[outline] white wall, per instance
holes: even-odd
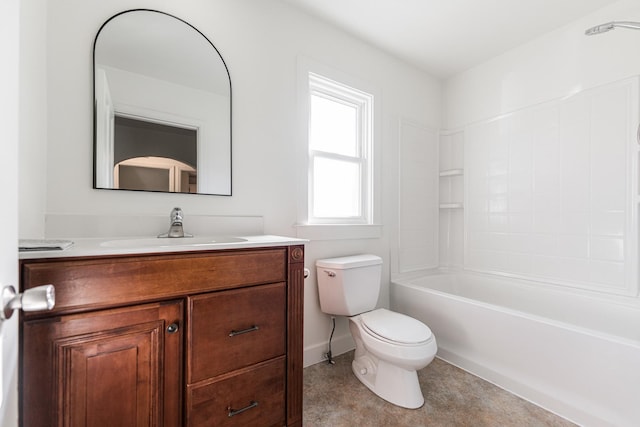
[[[19,154],[19,237],[24,238],[38,238],[44,236],[44,220],[46,195],[47,149],[47,81],[46,22],[48,1],[22,1],[20,13],[20,82],[19,129],[20,133]]]
[[[622,0],[488,61],[451,77],[444,82],[443,97],[443,129],[453,129],[529,106],[567,96],[579,91],[640,74],[640,35],[638,31],[618,29],[596,36],[585,37],[584,32],[588,27],[615,20],[640,21],[640,4],[634,0]]]
[[[189,215],[263,216],[265,233],[295,235],[297,180],[295,164],[297,147],[305,142],[296,138],[296,58],[302,55],[368,82],[379,89],[383,97],[377,105],[382,109],[381,143],[382,174],[383,238],[354,240],[318,241],[307,244],[306,265],[312,269],[315,259],[361,252],[371,252],[382,256],[385,262],[381,305],[388,305],[390,233],[397,216],[393,206],[397,205],[398,124],[402,118],[436,130],[440,122],[440,85],[437,80],[315,19],[291,9],[277,0],[191,0],[178,2],[166,0],[115,0],[109,1],[57,0],[49,3],[45,22],[38,22],[47,32],[43,35],[34,29],[29,52],[22,50],[37,84],[46,75],[46,84],[39,85],[36,94],[23,87],[25,99],[36,109],[24,115],[34,135],[21,153],[21,167],[31,170],[38,179],[32,180],[23,173],[20,179],[20,213],[29,219],[20,228],[20,237],[40,237],[47,235],[46,216],[85,215],[168,215],[172,207],[179,206],[184,210],[188,225]],[[219,50],[230,71],[233,91],[233,197],[158,194],[92,189],[92,43],[100,25],[115,13],[128,9],[146,7],[164,11],[188,21],[206,35]],[[305,309],[305,345],[308,350],[307,363],[311,363],[324,351],[331,321],[319,309],[314,272],[306,282]],[[348,345],[346,322],[340,318],[336,337]],[[46,153],[46,175],[40,179],[44,165],[40,153]],[[41,20],[44,12],[40,11],[36,19]]]

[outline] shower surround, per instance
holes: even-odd
[[[465,223],[464,267],[468,270],[503,274],[571,287],[634,297],[638,292],[637,269],[637,177],[638,145],[636,141],[639,83],[636,77],[584,91],[563,99],[541,104],[468,126],[465,130],[465,201],[464,205]]]
[[[415,279],[416,272],[408,272],[412,280],[398,276],[392,289],[392,307],[429,324],[439,341],[439,356],[583,425],[633,425],[640,415],[632,401],[638,390],[638,358],[640,354],[640,304],[638,284],[638,123],[640,115],[640,78],[634,76],[481,120],[442,134],[440,143],[440,266],[453,270],[451,275],[430,275]]]

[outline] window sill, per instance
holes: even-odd
[[[295,224],[297,237],[312,240],[341,240],[364,239],[372,239],[382,237],[382,225],[374,224]]]

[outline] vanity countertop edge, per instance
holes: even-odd
[[[238,236],[243,240],[205,245],[190,245],[188,238],[184,238],[184,244],[177,244],[171,239],[164,239],[168,245],[159,244],[151,246],[139,245],[141,246],[130,245],[123,247],[105,246],[104,242],[125,241],[132,241],[136,239],[131,237],[97,238],[69,238],[65,239],[73,242],[72,247],[62,250],[19,251],[19,260],[58,258],[68,258],[119,255],[154,254],[185,252],[192,252],[269,247],[300,245],[306,243],[310,240],[283,236],[271,235],[256,235],[252,236]],[[149,240],[144,237],[139,237],[140,241]]]

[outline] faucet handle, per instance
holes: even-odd
[[[179,207],[174,207],[170,215],[171,221],[173,222],[177,221],[182,222],[183,218],[183,212],[181,208]]]
[[[176,207],[171,211],[170,218],[170,223],[169,232],[158,235],[159,238],[172,238],[193,237],[193,234],[185,233],[183,229],[183,212],[181,208]]]

